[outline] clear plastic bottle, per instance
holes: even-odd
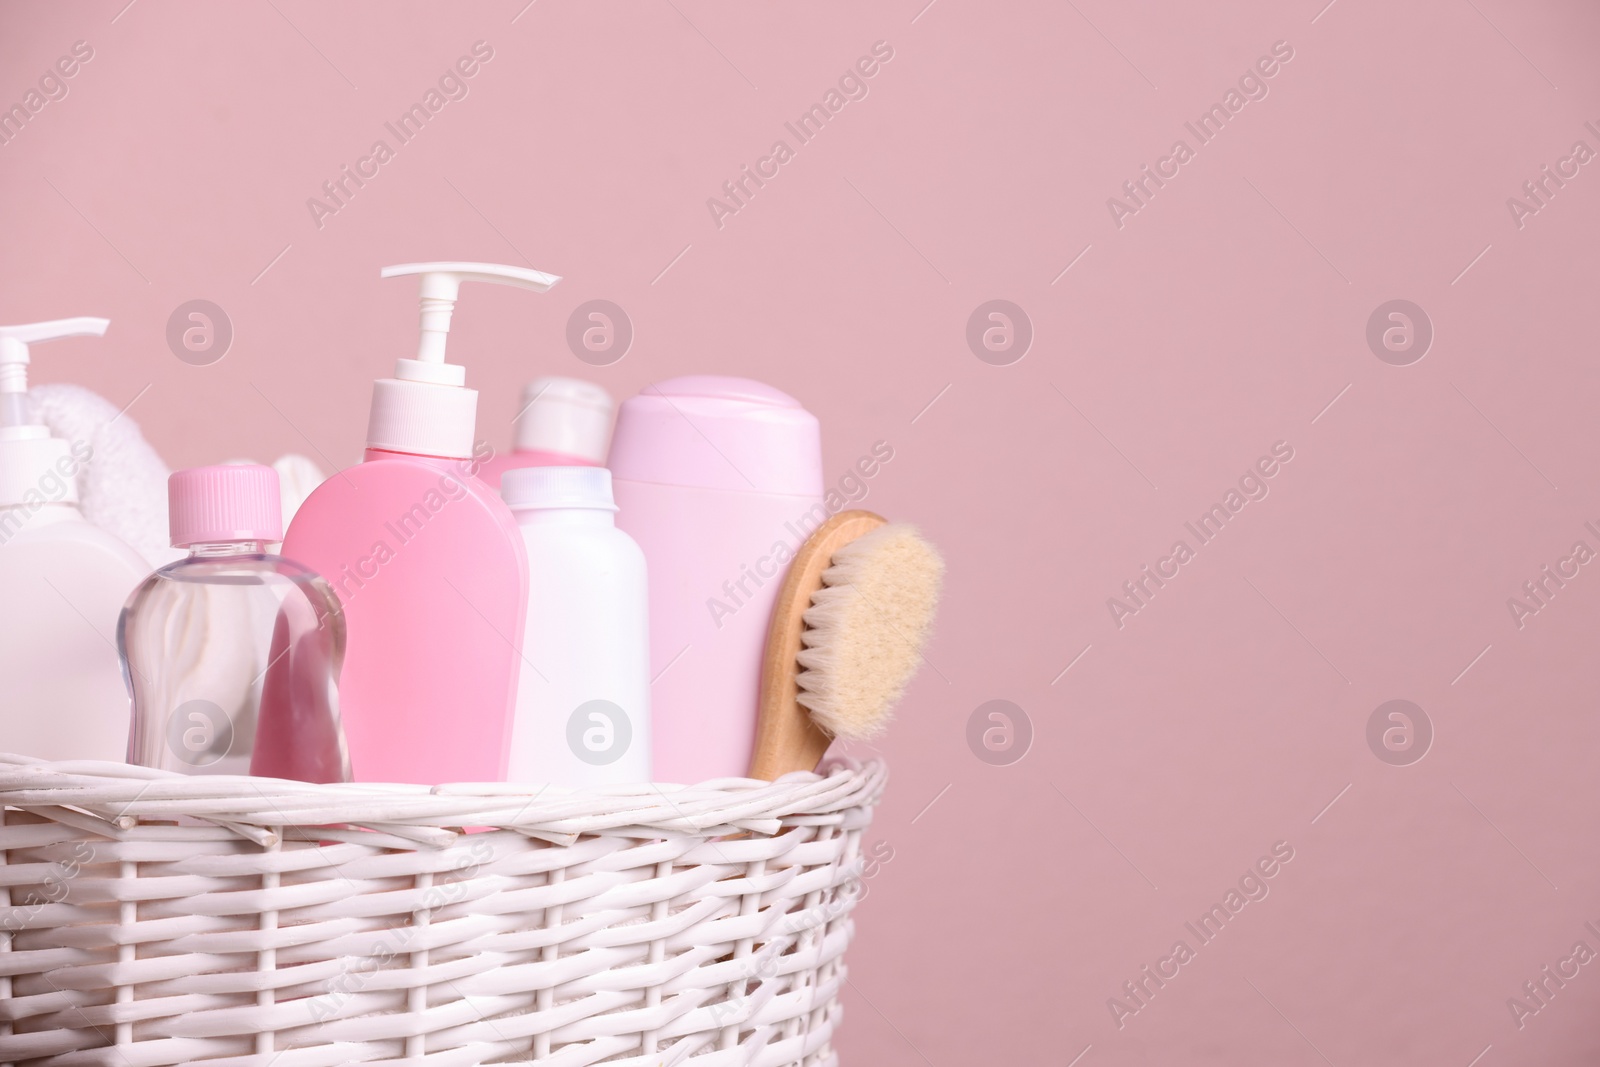
[[[132,703],[128,762],[190,774],[251,774],[316,782],[349,782],[351,773],[339,712],[337,683],[346,643],[340,602],[327,582],[307,567],[265,551],[265,544],[282,540],[278,478],[273,468],[256,465],[227,465],[179,471],[169,479],[169,523],[173,547],[189,549],[189,557],[155,571],[130,597],[118,621],[118,646]]]

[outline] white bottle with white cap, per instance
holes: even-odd
[[[415,358],[399,358],[394,376],[374,383],[364,461],[326,480],[302,504],[286,532],[281,554],[318,572],[333,586],[343,605],[349,631],[340,686],[341,713],[354,775],[358,781],[429,783],[503,781],[521,656],[527,589],[527,560],[517,523],[501,498],[475,475],[488,449],[474,442],[477,392],[465,387],[465,369],[444,359],[452,312],[463,281],[488,282],[544,292],[560,279],[540,271],[490,264],[438,262],[384,268],[382,277],[421,275],[421,339]]]
[[[121,761],[126,753],[130,708],[115,645],[117,620],[125,600],[151,570],[143,557],[116,537],[85,520],[78,506],[77,473],[92,457],[92,442],[57,439],[33,417],[26,394],[30,344],[74,336],[103,336],[109,322],[102,318],[76,318],[0,328],[0,672],[4,696],[0,711],[0,750],[46,759],[90,759]]]
[[[574,787],[651,781],[650,681],[646,563],[640,547],[615,524],[610,472],[602,467],[539,466],[506,471],[500,489],[518,522],[530,563],[524,653],[527,664],[519,680],[507,780],[550,783]]]
[[[535,466],[603,466],[609,448],[615,406],[610,394],[599,385],[579,379],[560,377],[541,377],[526,383],[515,421],[514,451],[496,456],[484,463],[479,476],[493,487],[499,487],[504,471]]]

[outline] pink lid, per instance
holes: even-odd
[[[608,465],[616,479],[672,485],[819,498],[824,492],[819,421],[790,396],[770,386],[748,379],[705,375],[674,378],[650,386],[620,405]]]
[[[198,543],[249,541],[280,542],[283,536],[278,473],[269,466],[237,464],[192,468],[173,473],[169,479],[169,530],[172,547],[184,548]]]

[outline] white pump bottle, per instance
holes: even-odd
[[[33,417],[26,394],[30,344],[74,336],[102,336],[109,324],[107,319],[85,317],[0,328],[0,607],[0,677],[5,678],[5,704],[0,709],[0,750],[48,759],[94,759],[120,761],[125,757],[129,722],[128,702],[114,641],[118,616],[127,597],[149,572],[147,563],[133,548],[82,518],[75,477],[92,456],[92,443],[55,438]]]

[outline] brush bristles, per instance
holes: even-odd
[[[798,660],[799,703],[810,711],[815,722],[832,735],[849,740],[868,740],[882,733],[902,692],[921,664],[921,651],[929,635],[945,567],[937,551],[909,525],[891,524],[879,528],[838,549],[822,576],[823,588],[817,591],[803,617],[806,624]]]

